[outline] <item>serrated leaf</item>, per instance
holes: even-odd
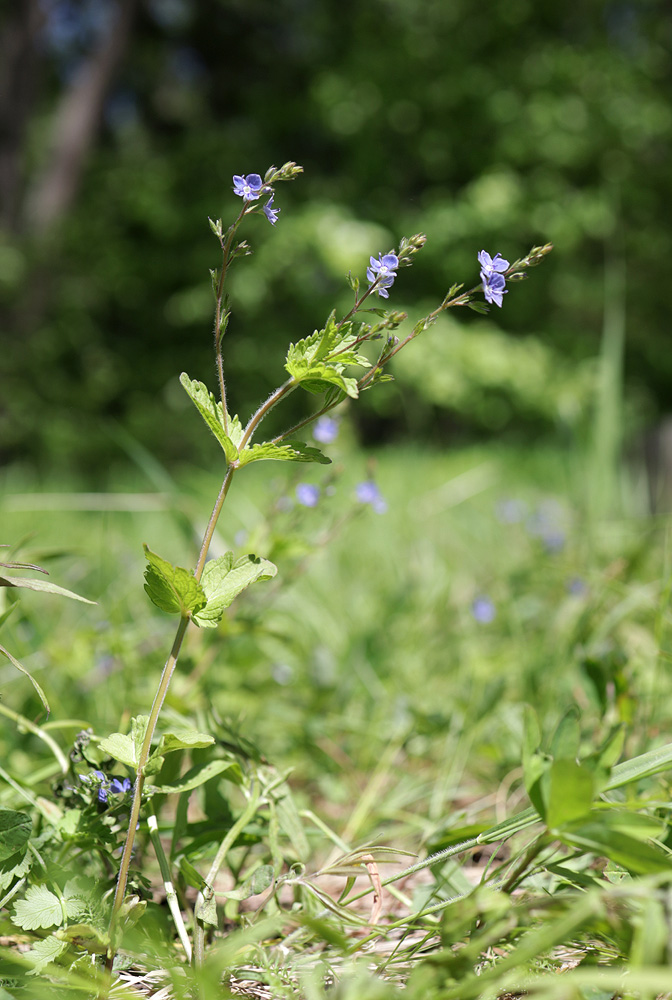
[[[228,416],[227,426],[228,434],[225,428],[222,403],[216,400],[214,396],[203,383],[196,380],[191,380],[185,372],[180,375],[180,382],[201,415],[206,424],[220,444],[224,451],[228,462],[236,461],[238,457],[238,448],[244,432],[237,416]]]
[[[258,895],[265,891],[273,884],[274,878],[274,871],[272,865],[262,865],[253,872],[251,876],[242,883],[237,889],[222,893],[228,898],[241,901],[249,898],[254,895]]]
[[[41,973],[67,950],[68,946],[68,942],[51,935],[49,937],[35,941],[32,948],[25,955],[26,959],[31,962],[32,966],[26,975],[37,975]]]
[[[202,587],[189,570],[174,566],[150,550],[147,545],[142,545],[149,564],[145,572],[145,590],[152,602],[161,610],[171,613],[186,616],[204,607],[206,600]]]
[[[59,898],[44,885],[30,886],[23,899],[17,901],[14,908],[13,921],[24,930],[44,929],[55,926],[60,926],[63,921],[63,911]]]
[[[0,577],[0,587],[8,587],[31,590],[59,595],[88,604],[94,605],[96,602],[85,598],[73,592],[48,581],[23,578],[8,577],[4,575]]]
[[[222,617],[225,610],[242,591],[256,581],[270,579],[276,575],[277,569],[272,562],[250,554],[245,555],[233,563],[231,552],[224,556],[207,562],[202,575],[201,584],[207,598],[206,606],[193,616],[194,623],[203,627],[216,627]]]
[[[359,394],[357,379],[342,375],[343,366],[338,364],[329,364],[321,362],[309,362],[302,360],[290,366],[286,366],[288,371],[305,390],[314,394],[321,394],[327,391],[334,384],[352,398],[357,398]]]
[[[50,713],[50,707],[43,689],[30,673],[4,646],[0,645],[0,653],[4,654],[17,669],[28,677],[44,708],[48,716]]]
[[[29,814],[8,809],[0,809],[0,861],[4,861],[24,849],[29,840],[32,828],[32,820]]]
[[[220,759],[197,765],[188,770],[183,776],[173,783],[157,786],[146,785],[147,792],[154,794],[177,794],[190,791],[203,784],[232,767],[233,762]]]
[[[350,333],[352,327],[352,323],[345,323],[339,328],[335,320],[335,310],[329,315],[324,329],[314,331],[312,335],[299,341],[295,344],[290,344],[286,359],[286,370],[293,374],[289,367],[299,364],[322,360],[339,346]]]
[[[330,464],[331,460],[318,449],[299,441],[288,441],[281,444],[276,444],[269,442],[254,445],[243,450],[240,455],[239,466],[241,467],[255,461],[266,460],[301,462],[313,462],[321,464]]]

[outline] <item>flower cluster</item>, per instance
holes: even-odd
[[[378,259],[372,256],[370,258],[370,265],[366,273],[367,279],[373,286],[375,283],[375,291],[380,297],[387,298],[390,296],[388,290],[392,285],[396,277],[396,272],[399,265],[399,258],[393,253],[389,253],[384,255],[379,255]]]
[[[272,225],[276,224],[280,209],[273,209],[274,194],[270,186],[266,185],[259,174],[253,173],[245,176],[239,175],[233,175],[233,192],[247,202],[256,201],[264,193],[270,193],[270,198],[262,208],[267,219]]]
[[[478,254],[478,259],[481,266],[480,276],[486,301],[502,307],[503,294],[506,294],[504,273],[509,269],[510,265],[498,252],[493,259],[486,251],[482,250]]]
[[[115,795],[120,794],[125,794],[131,791],[132,787],[130,779],[114,777],[110,779],[100,770],[94,770],[88,775],[81,775],[80,780],[85,783],[90,784],[93,788],[97,788],[97,794],[98,802],[104,805],[108,804],[108,796],[110,793]]]

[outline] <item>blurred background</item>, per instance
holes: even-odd
[[[219,257],[206,217],[231,219],[239,206],[231,191],[232,173],[260,172],[291,159],[305,166],[302,178],[277,190],[278,226],[254,216],[245,234],[255,250],[230,275],[233,315],[224,350],[234,408],[244,416],[280,381],[287,343],[322,325],[331,307],[349,308],[348,269],[363,277],[369,255],[389,251],[405,233],[427,232],[427,248],[394,286],[393,305],[417,316],[436,305],[453,281],[478,281],[477,252],[484,247],[511,260],[550,240],[557,248],[525,285],[512,286],[503,307],[484,318],[465,311],[440,324],[398,361],[394,383],[367,395],[354,415],[356,437],[366,445],[422,439],[443,447],[483,440],[582,442],[592,431],[606,363],[610,368],[611,416],[633,437],[670,408],[668,269],[672,253],[672,113],[671,10],[668,0],[588,0],[573,8],[546,0],[511,0],[485,8],[463,0],[24,0],[3,3],[0,18],[0,359],[0,454],[2,463],[82,475],[93,485],[104,482],[130,440],[140,440],[162,463],[208,462],[215,454],[176,379],[181,370],[212,383],[210,279]],[[307,412],[310,401],[295,395],[293,417]]]

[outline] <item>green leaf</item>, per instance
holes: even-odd
[[[286,359],[286,369],[290,374],[294,374],[291,367],[304,363],[309,364],[314,361],[321,361],[336,349],[350,333],[352,328],[352,323],[345,323],[339,328],[335,320],[335,309],[330,315],[323,329],[314,331],[312,335],[299,341],[295,344],[290,344]]]
[[[0,861],[4,861],[25,848],[29,840],[32,828],[32,820],[29,814],[8,809],[0,809]]]
[[[162,736],[156,754],[164,755],[168,753],[186,749],[201,749],[214,744],[215,740],[213,736],[199,732],[195,730],[186,730],[178,733],[167,733]]]
[[[232,552],[228,552],[223,556],[206,563],[201,580],[201,584],[207,599],[205,606],[193,616],[194,623],[203,627],[215,627],[221,619],[226,608],[230,606],[235,597],[250,585],[259,580],[266,580],[275,576],[277,572],[275,565],[269,561],[250,554],[241,557],[234,564]]]
[[[550,768],[551,762],[550,758],[539,750],[541,736],[536,715],[529,706],[525,706],[524,713],[524,736],[522,752],[522,759],[525,788],[535,809],[541,817],[545,818],[546,806],[542,791],[541,780],[546,771]]]
[[[541,780],[542,793],[545,801],[545,821],[548,827],[553,829],[586,815],[590,810],[594,795],[594,785],[592,772],[572,759],[559,759],[553,761]]]
[[[132,768],[137,769],[138,760],[134,741],[130,736],[118,733],[114,733],[100,741],[99,746],[108,756]]]
[[[204,879],[192,863],[186,857],[182,856],[179,862],[179,869],[186,883],[199,891],[205,888],[207,884]]]
[[[68,941],[59,940],[52,935],[44,939],[35,941],[33,947],[27,952],[25,957],[33,964],[27,975],[37,975],[41,973],[67,950],[68,946]]]
[[[358,398],[359,392],[357,379],[342,375],[342,366],[337,364],[315,363],[300,362],[295,365],[290,373],[305,390],[313,394],[321,394],[325,392],[333,385],[339,388],[352,398]]]
[[[613,769],[606,789],[611,790],[641,779],[649,777],[672,767],[672,742],[617,765]]]
[[[299,441],[288,441],[281,444],[275,444],[271,442],[256,444],[244,449],[240,454],[239,465],[241,467],[255,461],[266,460],[301,462],[313,462],[321,464],[330,464],[331,460],[318,449]]]
[[[26,589],[59,595],[88,604],[96,604],[96,602],[85,598],[73,592],[48,581],[25,578],[19,578],[4,576],[0,576],[0,587],[9,587]]]
[[[169,613],[180,614],[184,617],[203,608],[207,601],[201,585],[195,578],[192,572],[183,568],[174,566],[150,550],[146,545],[142,545],[149,564],[145,572],[145,590],[153,603],[160,609]]]
[[[565,826],[553,833],[564,843],[604,857],[634,873],[643,874],[672,871],[672,857],[647,842],[643,842],[608,826],[599,813],[594,813],[594,819]]]
[[[201,381],[191,380],[185,372],[180,375],[180,382],[192,400],[205,422],[216,438],[225,452],[226,458],[229,463],[238,460],[238,448],[243,435],[243,429],[237,416],[228,416],[228,435],[225,429],[222,403],[216,400],[214,396]]]
[[[222,893],[225,897],[237,900],[245,900],[254,895],[258,895],[265,891],[273,884],[274,878],[274,873],[273,866],[269,865],[262,865],[253,872],[237,889]]]
[[[60,926],[63,922],[63,909],[57,896],[43,885],[29,887],[23,899],[17,901],[14,908],[13,921],[24,930],[44,929],[55,926]]]
[[[72,943],[77,947],[86,951],[90,954],[104,954],[107,950],[109,939],[106,935],[90,924],[75,924],[54,932],[55,938],[66,943]]]
[[[552,738],[550,752],[554,759],[562,758],[572,760],[578,758],[580,739],[580,714],[577,706],[572,706],[561,719]]]
[[[31,852],[27,851],[23,853],[19,852],[4,859],[0,863],[0,893],[4,893],[12,883],[26,875],[31,868],[33,861],[33,856]]]
[[[159,786],[146,785],[147,793],[158,794],[171,794],[187,792],[192,790],[232,767],[234,762],[219,759],[194,766],[175,782]]]
[[[0,645],[0,653],[4,654],[18,670],[28,677],[45,709],[47,716],[50,714],[50,707],[43,689],[35,679],[29,672],[4,646]]]

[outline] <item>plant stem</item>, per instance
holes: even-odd
[[[171,878],[170,868],[160,838],[157,819],[153,810],[148,816],[148,827],[150,836],[159,864],[166,894],[166,900],[172,916],[179,937],[185,952],[188,961],[191,962],[192,954],[191,944],[183,921],[178,899]]]
[[[207,886],[199,892],[194,909],[194,963],[196,967],[202,966],[204,959],[205,937],[205,912],[214,896],[214,883],[230,849],[255,814],[259,803],[260,792],[256,790],[238,819],[229,830],[221,843],[210,869],[204,880]]]
[[[138,824],[145,776],[144,769],[150,756],[151,744],[160,712],[176,665],[182,644],[189,622],[189,617],[183,616],[180,620],[171,651],[165,665],[153,702],[138,762],[136,779],[129,819],[129,824],[121,860],[111,915],[109,934],[110,939],[106,967],[111,970],[116,948],[116,938],[118,914],[124,900],[136,830]]]

